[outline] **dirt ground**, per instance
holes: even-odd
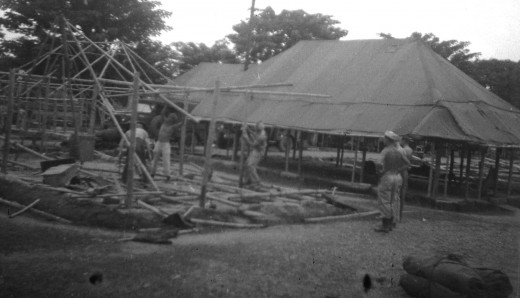
[[[25,215],[9,219],[5,208],[0,209],[0,287],[2,297],[408,297],[398,285],[399,276],[403,273],[402,258],[407,255],[430,256],[434,254],[455,253],[462,255],[471,265],[500,269],[508,275],[515,290],[513,297],[519,297],[519,284],[520,222],[518,209],[502,214],[466,214],[432,210],[418,207],[408,207],[402,224],[389,234],[376,234],[373,229],[377,222],[375,218],[318,224],[278,225],[256,230],[229,230],[208,234],[196,234],[180,235],[170,246],[117,241],[130,235],[121,232],[54,224],[35,219]],[[373,287],[366,294],[362,289],[362,278],[368,273],[373,281]],[[374,207],[374,201],[363,199],[359,203]]]

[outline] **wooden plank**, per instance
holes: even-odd
[[[289,190],[287,191],[272,192],[266,193],[259,193],[243,194],[231,195],[226,198],[229,199],[248,198],[261,197],[271,197],[284,196],[293,195],[314,194],[318,194],[330,192],[327,190],[299,190],[291,191]]]
[[[183,124],[181,130],[181,135],[179,153],[179,175],[182,176],[183,174],[184,166],[185,152],[186,132],[187,127],[188,123],[188,118],[184,116]],[[188,101],[189,93],[186,93],[184,97],[183,103],[183,107],[187,112],[188,110]]]
[[[206,220],[194,218],[190,218],[190,221],[197,224],[208,225],[218,226],[222,227],[239,228],[263,228],[267,226],[263,224],[249,224],[237,223],[225,222],[210,220]]]

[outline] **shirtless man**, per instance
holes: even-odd
[[[166,118],[161,125],[155,145],[154,150],[154,156],[153,158],[151,175],[154,176],[156,172],[157,166],[159,159],[159,157],[162,153],[163,167],[163,172],[166,177],[167,181],[171,179],[170,174],[170,158],[171,153],[170,142],[170,138],[172,134],[176,129],[182,125],[182,121],[180,121],[175,113],[170,113]]]

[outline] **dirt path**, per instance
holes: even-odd
[[[64,226],[46,223],[22,216],[12,219],[7,218],[5,209],[0,209],[0,288],[4,297],[406,297],[404,291],[397,285],[399,277],[403,272],[401,264],[402,257],[409,254],[427,256],[437,253],[459,253],[472,265],[502,269],[510,278],[516,291],[513,298],[519,293],[519,215],[468,215],[411,207],[403,223],[393,232],[387,235],[376,234],[372,229],[376,223],[375,219],[320,224],[275,226],[260,230],[223,231],[211,234],[184,235],[174,240],[172,245],[159,245],[115,241],[127,235],[119,232]],[[374,288],[364,295],[361,279],[367,272],[374,279]],[[96,282],[96,278],[102,275],[102,282]]]

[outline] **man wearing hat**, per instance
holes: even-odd
[[[406,199],[406,195],[408,187],[408,172],[409,168],[407,168],[400,172],[403,181],[400,193],[400,201],[399,205],[400,207],[398,219],[398,222],[401,222],[404,205]],[[407,136],[403,136],[400,143],[400,149],[401,151],[411,163],[412,159],[413,150],[409,145],[410,140],[412,140]]]
[[[374,230],[374,231],[387,233],[392,230],[392,228],[395,224],[395,217],[399,216],[399,194],[402,183],[402,179],[400,172],[409,167],[410,163],[408,159],[399,148],[400,137],[392,131],[386,131],[384,135],[384,141],[385,147],[382,151],[380,160],[378,165],[381,175],[377,191],[378,197],[378,202],[382,217],[382,225]]]

